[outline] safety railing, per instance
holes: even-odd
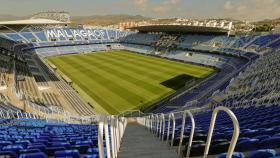
[[[195,121],[193,114],[193,111],[187,110],[185,111],[177,112],[166,114],[152,114],[138,119],[140,124],[146,127],[147,129],[161,140],[167,142],[170,146],[174,148],[174,140],[176,127],[181,128],[180,131],[179,143],[177,147],[176,147],[178,154],[182,154],[182,146],[187,144],[186,157],[190,157],[191,150],[196,126]],[[213,132],[216,121],[217,114],[221,111],[226,112],[230,117],[233,123],[234,129],[233,134],[229,148],[228,147],[227,158],[231,158],[238,139],[240,130],[238,121],[236,117],[232,111],[225,107],[221,106],[213,109],[210,125],[208,132],[207,140],[204,153],[203,154],[203,158],[207,158],[211,142]],[[191,129],[188,142],[185,144],[183,144],[183,140],[185,136],[184,134],[186,129],[186,119],[190,117]],[[177,126],[176,121],[178,119],[182,119],[181,123]],[[167,128],[165,124],[166,124],[166,118],[168,118],[167,123]],[[165,136],[165,132],[167,132],[166,134]]]
[[[102,158],[116,158],[118,154],[125,129],[127,125],[127,120],[125,117],[113,116],[99,116],[98,121],[98,139],[99,157]],[[106,148],[104,148],[104,141],[105,143]],[[105,137],[105,141],[104,139]]]
[[[227,113],[230,117],[233,123],[233,125],[234,129],[233,134],[229,148],[227,154],[226,158],[231,158],[233,154],[235,148],[239,135],[240,132],[239,123],[236,117],[233,112],[229,109],[221,106],[222,107],[216,107],[218,108],[214,109],[212,116],[208,133],[207,140],[206,144],[203,158],[207,158],[211,142],[212,136],[213,133],[216,120],[216,119],[218,112],[223,111]]]
[[[189,111],[184,111],[183,113],[182,120],[182,124],[181,128],[180,139],[178,148],[178,152],[179,154],[181,153],[181,149],[183,141],[184,134],[186,122],[187,114],[190,117],[191,121],[191,125],[192,125],[190,134],[189,139],[188,146],[187,150],[186,157],[189,157],[190,156],[190,152],[192,145],[193,138],[195,129],[195,123],[194,118],[191,112]]]
[[[166,139],[169,144],[170,127],[171,121],[172,119],[172,133],[171,140],[170,144],[172,148],[173,146],[175,134],[176,121],[175,118],[174,113],[170,113],[169,116],[168,122],[167,133],[167,138]]]
[[[3,119],[39,119],[42,118],[38,115],[26,112],[19,111],[7,110],[0,110],[0,118]]]

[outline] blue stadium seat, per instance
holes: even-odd
[[[80,154],[84,154],[87,153],[87,152],[90,147],[89,145],[74,145],[70,147],[73,149],[74,149],[78,150]]]
[[[30,153],[22,154],[18,157],[21,158],[48,158],[48,157],[45,153],[39,152],[37,153]]]
[[[232,158],[245,158],[245,155],[243,153],[239,152],[234,152],[232,156]],[[218,155],[216,158],[226,158],[227,153],[223,153],[223,154]]]
[[[249,154],[248,158],[268,158],[276,156],[276,154],[277,154],[275,150],[269,149],[263,149],[265,150],[260,150],[254,151]]]
[[[17,158],[17,153],[13,151],[0,151],[0,157],[6,157],[13,158]]]
[[[71,147],[70,143],[62,142],[55,142],[50,145],[53,147],[64,147],[66,149],[70,149]]]
[[[97,148],[90,148],[87,150],[87,154],[98,154],[99,153],[99,149]]]
[[[99,158],[99,155],[86,155],[82,158]]]
[[[55,158],[56,158],[69,157],[67,156],[74,158],[80,158],[80,154],[78,150],[65,150],[63,151],[56,151],[54,155]]]
[[[251,140],[246,140],[239,142],[238,143],[236,147],[236,150],[235,151],[243,152],[246,151],[251,151],[256,150],[258,149],[258,145],[259,141],[258,139],[249,139]]]
[[[46,148],[46,146],[41,144],[36,145],[35,143],[35,145],[31,145],[26,148],[29,149],[38,149],[42,151],[43,152],[45,152]]]
[[[17,153],[21,150],[24,149],[23,146],[19,145],[9,145],[2,148],[3,151],[12,151],[16,153]]]
[[[42,151],[38,149],[23,149],[25,150],[20,150],[19,152],[20,154],[31,153],[37,153]]]
[[[270,148],[272,149],[280,147],[280,137],[270,137],[272,138],[268,138],[263,140],[259,143],[259,147],[262,148]]]
[[[54,153],[57,151],[63,151],[67,149],[64,147],[47,147],[46,150],[47,155],[50,156],[54,156]]]

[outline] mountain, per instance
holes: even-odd
[[[277,19],[267,19],[260,21],[255,22],[255,24],[265,24],[278,25],[280,24],[280,18],[275,18]]]
[[[71,19],[72,23],[77,24],[82,24],[95,25],[99,25],[104,26],[117,24],[121,22],[137,22],[145,20],[150,20],[151,18],[146,17],[139,15],[131,16],[133,15],[94,15],[92,16],[72,16]]]
[[[151,19],[140,15],[131,16],[133,15],[94,15],[92,16],[72,16],[71,19],[73,25],[80,24],[97,25],[104,26],[117,24],[121,22],[137,22],[145,20],[149,20]],[[30,17],[28,16],[16,16],[3,14],[1,15],[0,16],[0,21],[5,21],[18,20],[27,19]]]

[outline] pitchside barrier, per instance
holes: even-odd
[[[183,152],[181,152],[183,144],[182,145],[186,123],[186,118],[189,117],[191,121],[191,128],[186,156],[187,158],[191,156],[190,155],[195,129],[195,122],[192,111],[187,110],[183,111],[165,114],[145,114],[139,111],[133,111],[125,112],[125,114],[118,116],[100,116],[98,126],[98,143],[100,158],[105,158],[105,152],[107,158],[117,158],[120,147],[127,123],[127,120],[131,118],[136,119],[139,124],[143,126],[162,141],[164,141],[178,152],[179,156]],[[231,158],[233,154],[239,136],[240,130],[239,123],[236,117],[232,111],[226,107],[220,106],[213,110],[205,148],[203,158],[207,158],[211,142],[217,116],[219,112],[223,111],[229,115],[233,123],[234,128],[229,148],[228,149],[226,158]],[[178,147],[174,147],[175,128],[178,126],[181,126],[180,139]],[[176,119],[182,119],[181,123],[178,125],[176,123]],[[165,132],[167,130],[166,140],[165,138]],[[105,140],[106,148],[104,148],[104,142]],[[171,138],[168,137],[171,135]]]

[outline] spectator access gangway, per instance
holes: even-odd
[[[123,158],[132,157],[164,157],[191,157],[193,141],[196,125],[196,121],[191,110],[188,110],[166,114],[146,114],[136,111],[128,112],[120,116],[102,116],[99,118],[98,139],[99,154],[100,158],[114,158],[118,157]],[[221,106],[214,109],[212,113],[210,125],[204,150],[201,157],[205,158],[209,157],[209,150],[218,113],[223,112],[229,116],[233,124],[233,131],[230,144],[225,156],[227,158],[231,158],[234,152],[240,132],[239,123],[236,117],[232,111],[225,107]],[[180,129],[179,140],[179,145],[175,147],[175,129]],[[184,143],[185,131],[189,123],[190,123],[191,129],[188,137],[188,141]],[[187,146],[186,154],[182,155],[183,144]],[[181,120],[181,123],[177,124],[177,120]],[[190,117],[190,122],[185,121]],[[106,147],[103,146],[105,141]]]

